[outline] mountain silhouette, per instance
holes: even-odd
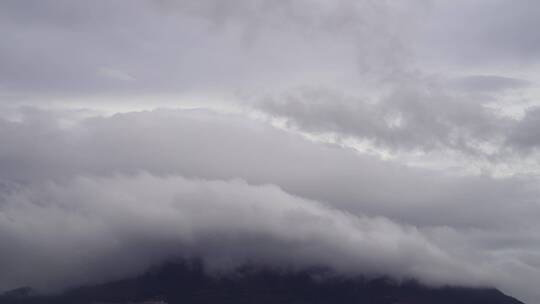
[[[200,262],[184,262],[168,263],[152,269],[140,276],[97,285],[74,288],[57,295],[39,295],[30,287],[23,287],[7,292],[0,296],[0,304],[97,304],[142,303],[195,304],[246,304],[250,303],[269,304],[348,304],[352,303],[381,304],[521,304],[523,303],[495,289],[489,288],[443,287],[427,287],[413,280],[404,281],[399,283],[387,278],[367,279],[363,277],[340,277],[326,270],[317,268],[301,271],[271,269],[266,267],[246,266],[225,275],[208,275]]]

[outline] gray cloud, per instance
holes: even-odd
[[[509,64],[525,65],[529,63],[538,63],[540,42],[534,30],[539,26],[539,7],[536,1],[529,0],[511,3],[506,1],[495,0],[497,1],[477,1],[473,3],[466,1],[454,1],[450,3],[439,1],[433,1],[432,14],[428,20],[427,32],[429,33],[430,48],[425,50],[444,56],[453,61],[463,64],[481,66],[503,66]]]
[[[2,168],[1,178],[25,183],[46,179],[68,180],[78,175],[109,175],[117,173],[133,174],[142,171],[160,175],[177,174],[192,178],[217,179],[241,178],[254,184],[269,183],[276,184],[289,192],[315,200],[330,201],[352,211],[395,218],[421,225],[452,224],[458,222],[466,226],[504,225],[503,220],[499,223],[485,218],[485,212],[498,213],[497,209],[485,210],[485,206],[498,203],[502,209],[499,216],[506,218],[514,212],[519,217],[523,211],[515,206],[504,208],[505,196],[521,195],[525,200],[529,192],[521,182],[495,180],[487,177],[451,178],[435,171],[410,169],[397,163],[383,162],[374,157],[363,156],[335,147],[327,147],[308,142],[298,137],[237,116],[224,116],[204,111],[175,111],[165,110],[115,115],[109,118],[93,117],[84,120],[72,127],[65,128],[60,123],[65,115],[27,109],[18,122],[5,121],[1,138],[5,144],[0,151]],[[468,196],[484,202],[477,204],[464,216],[456,204],[467,204]],[[426,191],[419,193],[413,189],[422,184]],[[432,200],[436,195],[441,195],[440,205]],[[320,182],[325,188],[312,187]],[[501,193],[491,193],[492,189],[500,189]],[[440,215],[440,208],[448,208]]]
[[[540,126],[540,110],[537,106],[527,111],[524,117],[520,123],[515,125],[511,130],[507,140],[510,145],[515,146],[522,149],[522,150],[529,151],[537,149],[540,144],[540,139],[538,131]]]
[[[424,150],[449,149],[463,150],[469,153],[480,153],[476,148],[479,143],[495,141],[508,124],[512,123],[510,119],[497,116],[493,110],[486,108],[481,100],[472,100],[470,95],[463,96],[457,95],[452,91],[436,85],[398,87],[386,96],[375,102],[347,96],[327,90],[307,89],[264,99],[260,102],[258,108],[277,117],[286,118],[290,125],[304,130],[318,133],[331,132],[367,139],[378,145],[395,150],[409,150],[420,149]],[[479,85],[468,83],[477,87]]]
[[[63,286],[68,282],[87,282],[135,273],[160,260],[181,254],[207,255],[208,263],[218,268],[252,260],[273,264],[302,266],[304,262],[327,265],[338,270],[419,277],[429,283],[492,284],[508,291],[534,297],[522,276],[540,274],[529,266],[536,247],[530,247],[537,228],[538,207],[536,200],[538,193],[534,180],[522,178],[494,179],[487,177],[461,177],[428,170],[407,168],[397,163],[386,162],[338,148],[309,142],[296,136],[244,118],[201,111],[160,111],[119,114],[107,118],[96,116],[65,124],[72,113],[26,109],[17,116],[2,121],[0,159],[2,187],[2,244],[11,244],[0,258],[3,265],[31,264],[40,269],[30,282],[48,288]],[[24,270],[12,268],[2,280],[6,288],[25,282]],[[237,250],[254,239],[258,245],[244,253]],[[284,244],[295,253],[290,255],[280,249]],[[53,281],[49,266],[59,275]],[[124,259],[127,251],[132,252],[133,259]],[[248,183],[229,181],[240,178]],[[86,250],[73,251],[79,245]],[[506,253],[510,245],[514,253]],[[214,257],[211,252],[224,253]]]
[[[417,276],[428,282],[473,284],[487,282],[534,303],[540,299],[535,284],[539,278],[538,200],[539,144],[538,73],[537,5],[531,1],[358,1],[180,0],[144,1],[0,1],[0,229],[0,289],[26,283],[52,288],[137,273],[149,265],[178,254],[203,255],[215,268],[256,259],[273,264],[323,263],[340,270],[387,272],[395,276]],[[371,149],[392,155],[391,161],[346,147],[349,138],[368,141]],[[196,107],[201,110],[154,109],[161,104]],[[285,120],[286,131],[271,127],[269,118]],[[244,254],[237,247],[257,243]],[[205,110],[218,106],[229,115]],[[329,133],[336,138],[337,145],[324,140]],[[421,164],[425,158],[435,162],[434,167]],[[101,110],[123,113],[102,116]],[[47,283],[54,270],[63,270]],[[222,259],[210,252],[224,253]],[[493,177],[502,170],[505,177]]]
[[[531,82],[525,80],[508,77],[493,75],[475,75],[459,78],[454,81],[457,87],[468,91],[479,92],[492,93],[496,93],[501,91],[524,88],[530,86]]]
[[[439,67],[465,61],[465,70],[474,62],[505,62],[493,68],[515,67],[512,60],[528,60],[536,54],[533,34],[536,17],[529,1],[509,4],[503,1],[484,1],[474,4],[464,1],[447,4],[435,1],[406,1],[402,3],[340,0],[335,2],[297,1],[240,0],[226,3],[210,0],[201,1],[179,0],[148,1],[136,0],[127,5],[121,2],[95,1],[91,3],[75,3],[68,1],[30,1],[23,4],[16,1],[3,1],[2,7],[1,33],[5,42],[0,54],[0,89],[21,95],[85,96],[90,95],[178,92],[194,90],[269,90],[299,86],[324,84],[349,89],[366,86],[370,82],[401,82],[409,75],[439,73]],[[102,69],[118,71],[137,80],[127,83],[103,75]],[[455,22],[461,14],[467,16],[467,22]],[[515,78],[511,74],[500,77]]]
[[[269,89],[321,82],[339,84],[344,80],[357,81],[362,77],[395,73],[404,69],[408,51],[404,41],[411,14],[416,14],[416,9],[370,1],[340,1],[333,3],[306,1],[282,1],[279,5],[271,1],[185,1],[133,1],[128,5],[118,2],[99,1],[91,3],[32,1],[22,4],[15,1],[2,2],[2,33],[5,43],[0,55],[3,68],[0,74],[0,83],[4,90],[26,96],[78,96],[129,93],[181,92],[200,89],[234,91],[238,89]],[[102,69],[118,71],[136,80],[128,83],[102,76]]]
[[[376,147],[389,150],[394,153],[409,152],[441,153],[452,151],[469,158],[496,164],[512,162],[521,157],[535,157],[539,143],[537,139],[538,111],[536,106],[529,106],[523,110],[523,118],[517,118],[501,114],[499,110],[491,106],[490,103],[504,101],[504,96],[531,84],[523,80],[496,76],[470,76],[446,81],[424,79],[425,84],[415,80],[411,84],[394,87],[388,93],[377,99],[345,94],[339,91],[317,88],[302,88],[258,98],[250,106],[274,118],[283,119],[290,129],[321,135],[329,133],[334,134],[339,141],[351,137],[367,141]]]
[[[136,274],[154,263],[176,256],[193,254],[204,259],[211,269],[227,269],[248,262],[297,267],[316,265],[324,265],[345,273],[383,274],[389,271],[397,277],[410,276],[428,280],[431,284],[446,283],[464,283],[481,284],[487,281],[481,270],[471,271],[433,245],[414,228],[397,225],[385,219],[354,216],[327,207],[321,204],[292,196],[273,186],[252,186],[240,181],[221,181],[189,180],[179,177],[160,178],[148,175],[139,175],[134,177],[120,176],[108,178],[77,178],[65,184],[48,183],[29,186],[2,197],[1,242],[10,244],[2,253],[0,263],[3,270],[0,280],[4,288],[28,284],[44,288],[55,288],[91,282],[100,282],[117,277]],[[431,267],[446,269],[440,273]],[[28,278],[28,269],[32,269],[32,275]]]

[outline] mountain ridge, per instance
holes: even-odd
[[[82,286],[70,289],[58,295],[40,295],[28,287],[19,288],[0,295],[0,304],[87,304],[160,303],[177,304],[240,303],[280,304],[284,303],[299,304],[341,304],[350,303],[403,304],[519,304],[523,303],[493,288],[478,288],[445,286],[436,288],[426,286],[414,280],[398,282],[385,277],[370,279],[361,276],[353,277],[338,276],[322,268],[316,268],[305,270],[281,270],[264,267],[252,266],[241,267],[232,272],[220,275],[209,275],[204,269],[202,263],[185,261],[164,264],[153,268],[139,276],[96,285]]]

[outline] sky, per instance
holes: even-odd
[[[299,269],[320,264],[344,275],[388,275],[398,279],[415,278],[428,285],[493,286],[529,304],[540,302],[537,284],[540,280],[540,119],[540,3],[532,0],[406,0],[402,1],[368,0],[134,0],[130,1],[4,0],[0,2],[0,267],[0,291],[27,285],[46,291],[56,291],[82,284],[99,283],[141,273],[151,266],[178,257],[200,257],[211,271],[225,272],[248,262]]]

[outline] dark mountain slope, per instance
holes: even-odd
[[[29,288],[21,288],[0,296],[0,304],[50,304],[131,303],[151,301],[147,303],[192,304],[207,304],[211,303],[228,304],[256,303],[263,304],[269,303],[280,304],[290,303],[301,304],[329,304],[352,303],[392,304],[517,304],[522,303],[494,289],[483,289],[448,287],[440,288],[429,288],[412,281],[397,284],[385,279],[368,280],[361,278],[341,278],[326,275],[326,271],[314,270],[300,272],[271,270],[252,267],[246,267],[224,277],[208,276],[203,270],[199,263],[171,263],[152,270],[141,276],[99,285],[76,288],[56,296],[36,296]]]

